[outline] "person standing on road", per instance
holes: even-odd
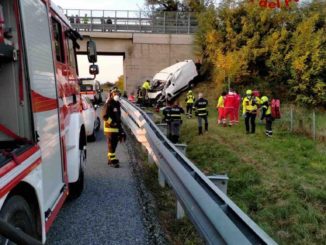
[[[192,112],[193,106],[195,99],[195,98],[191,90],[189,90],[186,97],[186,101],[185,99],[187,105],[186,106],[186,114],[188,117],[189,118],[193,117],[192,116]]]
[[[179,106],[179,102],[177,100],[173,105],[170,110],[170,117],[171,123],[170,121],[171,127],[171,140],[174,144],[178,143],[180,135],[180,127],[182,123],[181,113],[182,114],[184,114],[184,109]]]
[[[203,98],[203,93],[199,93],[198,98],[199,99],[195,101],[194,107],[196,111],[196,115],[198,120],[198,133],[199,135],[203,134],[202,124],[202,120],[206,121],[205,122],[205,131],[208,131],[208,109],[207,111],[208,102],[207,100]]]
[[[269,100],[267,96],[263,96],[261,97],[262,107],[262,111],[261,120],[262,122],[265,118],[266,122],[265,129],[266,129],[265,134],[266,136],[271,137],[272,137],[273,132],[272,129],[272,125],[273,119],[271,110],[271,106],[269,102]]]
[[[121,121],[121,114],[119,98],[120,100],[120,94],[117,89],[113,89],[110,94],[110,98],[109,98],[104,106],[103,116],[104,124],[104,133],[107,137],[108,149],[108,165],[119,169],[119,161],[115,154],[116,148],[119,142],[125,141],[126,136],[122,128]]]
[[[223,126],[225,126],[224,107],[224,102],[226,94],[226,93],[224,90],[221,95],[218,99],[217,107],[218,113],[218,119],[217,121],[218,125],[222,124],[223,122]]]
[[[246,133],[248,134],[250,133],[254,134],[256,125],[255,122],[258,106],[257,108],[257,103],[254,96],[252,94],[252,90],[247,90],[246,92],[246,96],[243,100],[243,115],[245,118]],[[250,131],[250,126],[251,124],[251,129]],[[250,125],[249,124],[250,121]]]

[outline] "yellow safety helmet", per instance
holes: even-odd
[[[252,89],[251,91],[250,89],[246,91],[246,95],[252,95]]]
[[[263,103],[266,102],[268,102],[268,97],[266,96],[262,96],[261,99]]]
[[[192,92],[192,90],[190,90],[189,89],[188,94],[191,94]]]

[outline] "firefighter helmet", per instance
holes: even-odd
[[[251,91],[250,89],[246,91],[246,95],[252,95],[252,89]]]

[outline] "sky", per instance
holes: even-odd
[[[87,9],[112,10],[137,10],[142,9],[142,8],[144,4],[144,0],[53,0],[56,4],[65,9],[69,8],[70,9]]]
[[[119,76],[123,74],[123,57],[121,56],[106,56],[98,55],[98,61],[97,63],[99,67],[99,73],[96,77],[96,80],[100,81],[102,83],[110,82],[112,83],[116,82]],[[89,73],[89,69],[90,63],[89,63],[86,55],[78,55],[77,57],[79,72],[79,77],[83,78],[86,77],[92,77]]]
[[[57,5],[64,9],[89,9],[96,10],[94,9],[103,10],[137,10],[142,9],[144,4],[144,0],[53,0]],[[123,74],[123,56],[98,56],[99,74],[96,79],[102,83],[104,83],[108,81],[112,83],[117,81],[118,77]],[[88,70],[90,65],[88,62],[87,57],[83,55],[84,56],[78,56],[79,76],[82,77],[90,77]]]

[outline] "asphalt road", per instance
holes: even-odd
[[[88,157],[86,171],[86,185],[84,191],[80,197],[73,201],[68,201],[60,212],[58,217],[49,232],[47,239],[47,244],[76,244],[80,245],[85,244],[112,244],[117,245],[140,244],[146,244],[148,235],[144,226],[143,221],[142,209],[137,200],[137,193],[135,181],[130,168],[128,152],[125,144],[119,144],[117,152],[121,164],[119,169],[112,168],[107,165],[106,152],[106,142],[101,130],[98,134],[96,143],[88,143],[87,150]]]

